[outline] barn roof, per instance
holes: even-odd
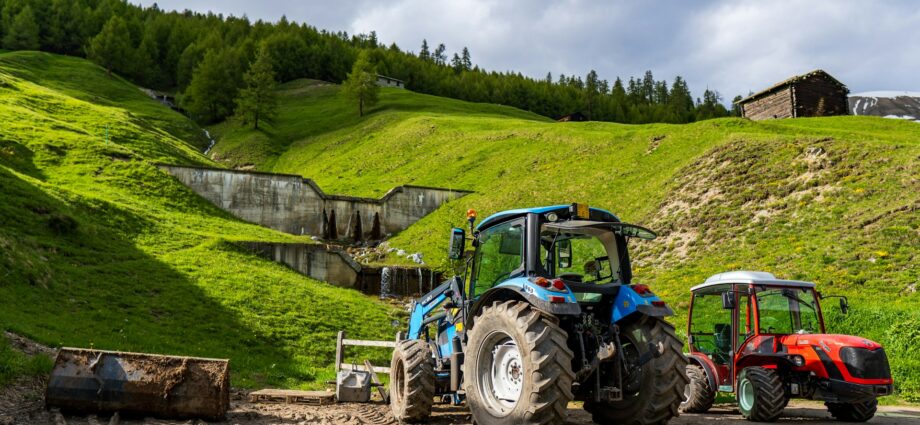
[[[777,83],[766,89],[748,96],[733,103],[742,104],[755,99],[774,92],[789,85],[799,82],[814,76],[820,76],[843,88],[847,87],[842,83],[823,70],[817,69],[804,74],[793,76],[787,79]]]
[[[404,81],[399,79],[395,78],[380,74],[376,74],[376,77],[379,79],[384,79],[392,81],[400,82],[404,83]]]

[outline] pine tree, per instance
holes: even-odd
[[[57,53],[68,54],[76,54],[81,53],[85,35],[83,26],[84,20],[84,11],[80,3],[68,0],[54,0],[51,6],[51,11],[50,22],[46,31],[45,40],[45,44],[53,51]]]
[[[442,43],[435,49],[434,56],[435,62],[441,65],[445,64],[447,59],[446,52],[446,46]]]
[[[13,19],[3,39],[3,44],[5,48],[12,50],[36,50],[40,48],[40,40],[39,35],[40,29],[31,7],[27,4]]]
[[[732,103],[732,108],[731,112],[732,116],[741,117],[742,115],[742,109],[740,104],[739,102],[744,98],[740,95],[737,95],[733,98]]]
[[[589,119],[596,119],[596,110],[599,98],[599,78],[597,73],[595,70],[591,70],[587,75],[585,81],[583,110]]]
[[[263,47],[258,53],[257,57],[243,77],[245,85],[236,101],[237,106],[236,113],[244,123],[252,123],[254,129],[258,129],[260,120],[268,121],[274,116],[277,108],[277,101],[275,90],[276,82],[274,78],[274,72],[272,68],[271,59]]]
[[[342,87],[347,95],[358,103],[359,116],[364,116],[365,108],[373,106],[377,102],[379,94],[379,87],[376,80],[376,70],[370,61],[368,51],[362,51]]]
[[[132,55],[133,51],[130,44],[130,34],[126,23],[120,16],[113,16],[105,25],[99,34],[92,39],[87,52],[90,59],[94,61],[105,68],[109,77],[114,69],[122,70],[128,67],[132,62]]]
[[[423,39],[421,49],[419,54],[419,58],[426,61],[431,59],[431,54],[426,39]]]
[[[234,71],[239,68],[238,60],[231,49],[224,48],[219,50],[209,50],[195,69],[190,83],[182,97],[182,106],[195,118],[204,123],[210,123],[218,121],[230,115],[234,107],[234,102],[239,85]]]
[[[458,54],[454,52],[454,54],[451,61],[451,65],[453,69],[457,72],[459,72],[463,70],[463,65],[462,60]]]
[[[468,71],[468,70],[472,69],[471,55],[467,47],[464,47],[462,50],[461,60],[463,69]]]

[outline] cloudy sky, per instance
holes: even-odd
[[[403,50],[418,51],[423,38],[433,47],[444,42],[449,55],[467,45],[475,63],[489,70],[515,70],[533,77],[584,74],[593,68],[605,79],[640,75],[649,68],[657,79],[684,76],[697,96],[707,87],[716,89],[729,101],[733,96],[759,90],[789,76],[818,68],[825,69],[857,92],[873,90],[920,90],[920,6],[914,1],[799,0],[741,1],[682,1],[492,0],[470,1],[436,0],[339,0],[335,1],[275,0],[159,0],[155,2],[163,9],[193,9],[273,21],[285,15],[292,20],[333,31],[345,30],[348,34],[376,31],[382,43],[396,42]],[[147,0],[132,0],[148,6],[154,2]]]

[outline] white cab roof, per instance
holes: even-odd
[[[758,284],[813,288],[816,284],[809,282],[777,279],[773,274],[767,272],[751,271],[734,271],[730,272],[720,273],[710,277],[702,284],[692,287],[691,291],[695,291],[709,287],[720,285],[733,284]]]

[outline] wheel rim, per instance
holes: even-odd
[[[395,402],[399,403],[403,398],[403,394],[405,390],[404,367],[403,361],[401,359],[396,362],[396,370],[392,371],[392,379],[393,381],[391,386],[394,390],[392,396]]]
[[[751,411],[754,403],[754,389],[752,383],[746,377],[741,380],[739,384],[738,395],[739,393],[739,403],[741,410],[746,411]]]
[[[494,331],[484,341],[480,349],[478,372],[481,384],[479,388],[480,397],[489,411],[496,416],[504,416],[510,413],[517,404],[522,392],[525,373],[521,353],[516,343],[509,335],[501,331]]]

